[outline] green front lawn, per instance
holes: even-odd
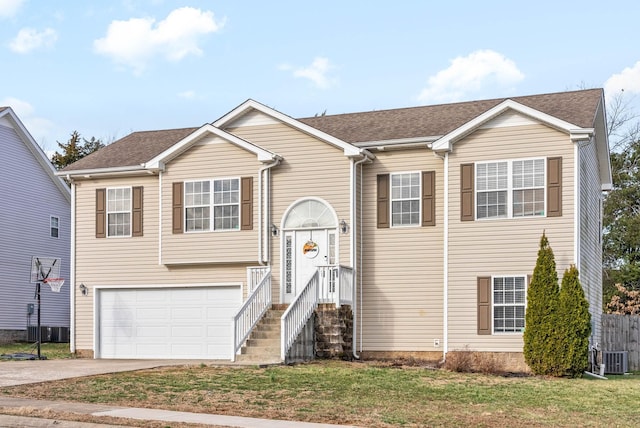
[[[51,382],[0,389],[0,393],[13,396],[76,401],[197,412],[356,425],[374,427],[401,426],[484,426],[488,427],[571,426],[637,426],[640,397],[640,376],[619,377],[614,380],[564,379],[533,377],[506,377],[475,374],[461,374],[421,367],[398,367],[388,363],[323,361],[292,366],[254,367],[212,367],[206,366],[172,367]]]
[[[45,356],[48,359],[55,359],[74,358],[74,355],[70,353],[69,343],[41,343],[41,356]],[[37,356],[37,347],[35,343],[17,342],[19,343],[5,344],[0,344],[0,355],[4,354],[27,353],[31,353]],[[5,361],[5,357],[0,357],[0,361]]]

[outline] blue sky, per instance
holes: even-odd
[[[637,104],[640,95],[640,37],[637,29],[640,6],[637,0],[516,2],[512,1],[323,1],[317,2],[283,1],[114,0],[93,1],[0,0],[0,105],[11,105],[38,143],[49,152],[57,150],[56,141],[66,142],[74,129],[86,138],[95,137],[109,142],[133,131],[197,126],[211,122],[250,97],[293,117],[305,117],[324,112],[332,114],[599,87],[605,87],[608,97],[624,88],[625,97]]]

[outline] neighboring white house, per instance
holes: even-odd
[[[55,175],[55,169],[45,154],[10,107],[0,107],[0,196],[2,200],[0,207],[0,308],[0,341],[27,340],[27,325],[36,325],[37,304],[35,298],[35,284],[30,282],[32,256],[61,258],[60,276],[69,278],[70,228],[70,192],[66,184]],[[68,330],[70,319],[69,286],[63,286],[61,293],[54,293],[45,284],[41,294],[41,326],[56,327],[56,332]],[[33,314],[29,314],[29,304],[34,304]]]

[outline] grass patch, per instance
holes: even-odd
[[[395,367],[374,362],[356,363],[327,361],[293,366],[253,367],[212,367],[206,366],[170,367],[3,388],[0,393],[13,396],[76,401],[197,412],[378,427],[401,426],[409,427],[422,426],[611,426],[634,426],[637,421],[636,405],[640,398],[639,377],[635,376],[619,377],[614,382],[583,379],[558,379],[535,377],[505,377],[480,374],[465,374],[414,367]]]
[[[41,343],[41,356],[44,356],[48,359],[64,359],[75,358],[75,355],[70,352],[69,343]],[[25,353],[30,353],[37,354],[37,345],[31,342],[15,342],[17,343],[5,344],[0,344],[0,355],[4,354]],[[0,361],[5,361],[4,359],[0,359]]]

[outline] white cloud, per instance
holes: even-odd
[[[197,96],[195,91],[191,90],[188,90],[178,93],[179,98],[183,98],[189,100],[195,99]]]
[[[6,18],[14,16],[17,12],[20,7],[21,7],[25,0],[0,0],[0,18]]]
[[[524,75],[513,61],[492,50],[477,50],[465,57],[458,57],[452,60],[450,66],[429,78],[427,87],[420,93],[418,100],[425,102],[449,102],[462,100],[470,93],[491,87],[505,88],[524,80]]]
[[[170,61],[178,61],[188,55],[202,55],[202,50],[198,44],[202,36],[219,31],[224,25],[224,20],[216,21],[213,12],[187,7],[183,7],[174,10],[163,20],[158,22],[153,18],[133,18],[126,21],[112,21],[105,37],[94,41],[94,50],[98,53],[112,58],[115,62],[132,68],[136,74],[141,74],[150,60],[157,56],[161,56]]]
[[[609,98],[615,94],[624,91],[625,93],[634,94],[640,93],[640,60],[631,67],[624,68],[620,73],[612,75],[605,83],[604,87],[606,94]]]
[[[34,50],[41,47],[51,47],[57,40],[58,35],[56,31],[50,28],[47,28],[40,32],[32,28],[23,28],[18,33],[16,37],[10,42],[9,46],[12,51],[23,54]]]
[[[18,117],[25,126],[27,130],[33,137],[38,144],[46,151],[50,145],[46,137],[47,135],[51,134],[54,129],[54,123],[47,119],[35,115],[35,110],[33,106],[26,101],[12,97],[7,97],[0,100],[0,106],[6,106],[11,107]]]
[[[278,66],[278,69],[284,71],[293,71],[293,76],[297,78],[304,78],[308,79],[321,89],[326,89],[337,83],[337,79],[328,77],[329,72],[337,68],[325,57],[316,57],[310,65],[306,67],[300,67],[296,68],[288,64],[282,64]]]

